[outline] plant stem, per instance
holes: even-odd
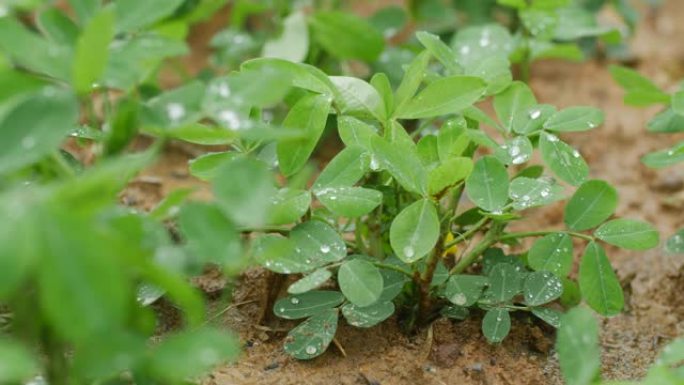
[[[450,274],[458,274],[464,271],[469,266],[487,249],[498,241],[500,233],[504,230],[505,224],[495,222],[485,235],[483,239],[465,256],[459,261],[455,267],[451,269]]]
[[[430,288],[437,265],[444,249],[444,232],[442,230],[435,247],[430,255],[426,264],[425,270],[422,275],[415,274],[414,279],[418,279],[419,295],[419,311],[418,315],[420,324],[426,324],[428,320],[431,307],[432,307],[432,299],[430,293]]]
[[[593,241],[594,237],[586,234],[575,232],[559,230],[545,230],[541,231],[519,232],[506,233],[499,237],[499,240],[515,239],[520,238],[530,237],[543,236],[550,234],[557,233],[561,233],[566,234],[571,236],[589,241]]]
[[[465,232],[456,236],[455,239],[445,245],[445,249],[448,249],[453,246],[461,242],[467,240],[471,236],[477,232],[490,221],[491,218],[484,217],[469,229]]]

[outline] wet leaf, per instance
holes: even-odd
[[[549,271],[561,277],[567,275],[570,271],[572,267],[573,257],[573,246],[571,237],[563,233],[553,233],[536,240],[530,249],[528,255],[528,262],[531,268],[537,271]]]
[[[600,366],[600,357],[597,321],[587,309],[577,307],[571,310],[562,317],[556,344],[562,373],[567,385],[587,385],[592,384],[599,374]]]
[[[500,309],[496,308],[494,309],[488,310],[483,319],[482,324],[482,331],[489,343],[500,343],[509,333],[511,326],[511,321],[509,312],[505,309]]]
[[[565,198],[563,187],[546,178],[539,178],[535,179],[524,177],[518,177],[511,182],[510,187],[509,195],[513,202],[513,208],[516,210],[522,210],[533,207],[546,205]]]
[[[530,273],[525,279],[523,289],[525,300],[526,303],[531,306],[539,306],[550,302],[560,297],[563,291],[563,285],[559,278],[551,272],[543,271]]]
[[[415,202],[401,211],[393,220],[390,229],[390,243],[397,257],[406,263],[412,263],[421,259],[427,255],[434,247],[438,240],[440,228],[440,224],[436,209],[433,203],[428,200],[424,199]]]
[[[495,158],[489,156],[485,156],[476,162],[470,175],[466,180],[466,191],[470,199],[479,207],[487,211],[493,212],[502,210],[508,201],[509,187],[509,183],[508,174],[503,164]]]
[[[582,296],[589,306],[600,314],[606,316],[611,316],[619,314],[624,305],[624,298],[622,289],[620,282],[611,265],[602,247],[594,242],[592,242],[587,245],[580,264],[578,281]]]
[[[591,180],[582,184],[576,191],[565,207],[565,212],[564,221],[567,227],[576,231],[583,231],[597,226],[610,217],[614,212],[617,206],[617,202],[618,198],[616,190],[606,182],[601,180]]]
[[[403,106],[397,110],[396,116],[401,119],[414,119],[427,118],[441,115],[457,113],[477,102],[484,93],[486,86],[480,78],[465,76],[452,76],[438,79],[427,85],[422,91]]]
[[[562,313],[552,309],[545,307],[536,307],[532,309],[532,313],[539,318],[548,324],[558,329],[561,325],[561,321]]]
[[[487,291],[487,298],[500,302],[505,302],[510,300],[521,292],[523,280],[522,280],[521,267],[506,263],[500,263],[493,266],[491,270],[488,274],[489,280],[489,288]]]
[[[659,233],[653,226],[648,223],[629,219],[614,219],[603,224],[595,230],[594,235],[605,242],[623,248],[633,250],[646,250],[657,246],[659,242]]]
[[[344,297],[342,293],[335,291],[312,290],[301,294],[292,295],[279,299],[274,305],[273,310],[275,315],[281,318],[288,319],[299,319],[308,317],[314,315],[320,314],[329,309],[331,309],[343,303]]]
[[[290,331],[286,339],[284,348],[286,353],[298,359],[305,360],[311,359],[323,354],[334,337],[337,328],[338,320],[338,309],[326,309],[320,311]]]
[[[283,188],[272,198],[269,209],[269,217],[267,222],[272,225],[282,225],[292,223],[298,220],[308,211],[311,204],[311,196],[309,192],[305,190],[287,188]]]
[[[604,115],[601,110],[593,107],[570,107],[554,113],[543,125],[544,129],[559,132],[584,131],[592,129],[603,123],[604,119]]]
[[[332,273],[328,269],[322,268],[316,270],[310,274],[305,276],[293,283],[288,287],[288,293],[293,294],[301,294],[317,288],[324,284],[326,282],[332,277]]]
[[[394,314],[395,308],[394,304],[390,301],[379,301],[374,304],[364,307],[360,307],[351,303],[345,304],[342,308],[342,312],[348,324],[356,327],[369,328],[374,326],[389,318]]]
[[[341,290],[347,299],[352,303],[360,307],[368,306],[374,303],[379,299],[383,289],[383,277],[375,266],[371,263],[361,259],[355,259],[346,262],[338,269],[338,282]]]
[[[540,150],[545,164],[562,180],[574,186],[578,186],[585,181],[589,173],[588,165],[579,152],[561,140],[553,134],[543,133],[540,138]]]
[[[382,203],[383,196],[380,191],[359,187],[325,187],[314,191],[316,195],[323,205],[336,215],[348,217],[352,218],[362,216],[370,212]]]
[[[449,301],[458,306],[465,307],[469,307],[475,304],[481,297],[484,289],[489,283],[488,277],[472,275],[452,275],[447,282],[445,290],[445,296]]]
[[[493,103],[496,114],[499,120],[508,132],[512,131],[513,127],[513,123],[525,117],[529,114],[528,109],[537,105],[536,99],[530,88],[524,83],[516,81],[511,84],[506,90],[494,97]]]
[[[384,139],[379,137],[372,137],[371,142],[373,153],[373,159],[371,159],[371,169],[376,169],[373,162],[377,162],[377,166],[388,171],[404,189],[422,195],[427,195],[427,172],[423,166],[415,150],[411,151],[396,143],[391,143]]]

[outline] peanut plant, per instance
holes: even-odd
[[[614,80],[625,89],[624,104],[642,107],[653,105],[661,105],[665,107],[647,123],[647,132],[660,134],[684,132],[684,91],[680,89],[671,94],[667,93],[645,77],[633,70],[625,67],[613,66],[610,70]],[[644,155],[641,159],[646,166],[657,169],[673,166],[684,161],[684,141],[680,141],[669,148],[657,151]],[[670,237],[665,244],[665,249],[668,253],[677,254],[684,254],[684,228]]]
[[[235,151],[206,155],[191,162],[194,174],[213,181],[217,209],[228,213],[241,230],[252,234],[251,254],[257,263],[277,274],[297,277],[287,286],[288,295],[274,302],[273,313],[284,319],[305,320],[287,334],[284,350],[298,359],[311,359],[323,353],[334,338],[340,315],[352,326],[371,327],[397,313],[408,330],[426,325],[440,315],[463,320],[472,309],[485,311],[481,329],[490,343],[502,342],[511,328],[511,311],[528,311],[552,325],[559,326],[560,313],[549,304],[560,298],[567,305],[583,300],[598,313],[609,316],[620,313],[624,301],[621,287],[601,243],[639,251],[658,245],[658,233],[651,225],[634,219],[611,219],[617,206],[617,192],[606,181],[589,179],[589,168],[580,153],[557,135],[594,129],[604,122],[602,112],[594,108],[581,106],[562,109],[539,103],[526,84],[511,80],[508,59],[498,54],[478,63],[464,61],[434,35],[418,33],[426,49],[411,62],[399,86],[394,90],[381,72],[367,82],[351,77],[327,76],[313,67],[265,57],[243,63],[240,73],[245,77],[252,71],[279,71],[294,89],[284,98],[290,106],[280,124],[286,132],[307,132],[302,136],[272,142],[245,140],[234,146]],[[510,231],[506,227],[524,219],[528,209],[568,199],[568,188],[573,189],[564,211],[565,228]],[[336,130],[345,147],[323,169],[310,186],[304,182],[308,178],[307,163],[326,127]],[[585,244],[576,280],[567,278],[573,269],[574,239]],[[491,117],[475,104],[485,101],[492,102],[496,118]],[[535,150],[539,151],[544,166],[530,164]],[[232,128],[246,135],[252,128],[237,123]],[[282,183],[274,187],[276,168]],[[535,239],[528,249],[522,241]],[[265,116],[260,108],[256,116]]]

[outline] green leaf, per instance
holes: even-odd
[[[541,319],[548,324],[558,329],[561,325],[561,321],[562,313],[559,312],[550,308],[542,307],[536,307],[532,309],[532,313],[536,316]]]
[[[476,62],[470,63],[465,69],[465,74],[482,78],[487,84],[486,95],[494,95],[499,93],[508,87],[512,83],[513,79],[511,71],[511,65],[508,59],[502,55],[493,55]]]
[[[510,331],[511,325],[510,313],[505,309],[494,308],[496,309],[488,310],[483,319],[482,324],[482,331],[488,342],[493,344],[502,342],[505,337],[507,336]]]
[[[188,378],[200,376],[219,364],[230,362],[238,358],[240,350],[239,340],[232,334],[222,330],[213,329],[204,327],[199,329],[192,329],[165,337],[154,349],[149,365],[149,369],[156,378],[161,378],[173,383],[184,380]]]
[[[347,147],[358,146],[368,151],[371,149],[371,138],[378,135],[374,127],[359,120],[353,117],[346,116],[338,116],[338,129],[339,135],[342,141]]]
[[[200,260],[202,264],[211,262],[216,263],[230,271],[236,272],[245,262],[242,258],[242,248],[240,236],[231,222],[221,211],[218,207],[209,204],[193,202],[185,205],[179,214],[178,225],[186,241],[189,251]]]
[[[385,112],[384,116],[390,116],[394,109],[394,97],[393,93],[392,86],[388,77],[385,73],[381,72],[374,74],[370,81],[370,83],[376,90],[380,96],[383,102]]]
[[[460,67],[458,64],[457,57],[452,49],[448,46],[436,35],[423,31],[416,32],[416,37],[425,48],[445,67],[450,74],[456,74],[460,72]]]
[[[524,177],[518,177],[511,182],[510,187],[509,195],[513,202],[513,208],[516,210],[523,210],[532,207],[545,205],[559,200],[564,199],[563,187],[554,183],[554,181],[546,178],[539,178],[535,179]]]
[[[28,380],[31,376],[37,373],[38,369],[37,360],[26,347],[16,342],[3,337],[0,341],[0,382],[9,384],[14,383],[23,383]]]
[[[332,277],[332,273],[328,269],[322,268],[314,271],[310,274],[303,277],[290,285],[287,290],[289,294],[300,294],[308,292],[321,286],[326,282]]]
[[[671,102],[671,106],[674,112],[680,115],[684,115],[684,90],[681,90],[676,92],[672,95]]]
[[[437,135],[437,150],[440,160],[444,162],[454,157],[463,156],[465,152],[470,144],[470,139],[466,133],[467,122],[462,118],[455,118],[448,121],[442,126]]]
[[[288,274],[306,272],[316,268],[318,266],[311,266],[303,255],[296,252],[295,243],[289,239],[275,234],[264,234],[255,239],[252,246],[254,258],[259,264],[274,272],[282,274]]]
[[[183,2],[183,0],[167,0],[163,2],[128,0],[117,0],[115,7],[117,15],[117,32],[129,32],[141,29],[152,25],[171,15]]]
[[[423,166],[415,150],[411,151],[396,143],[391,143],[384,139],[379,137],[374,137],[370,140],[373,151],[373,157],[371,160],[371,169],[376,169],[373,164],[375,159],[379,167],[386,169],[401,186],[408,191],[416,193],[424,196],[427,195],[427,172]]]
[[[270,57],[283,59],[295,62],[303,62],[309,49],[309,43],[308,28],[305,15],[301,12],[294,12],[283,20],[282,25],[282,33],[277,37],[266,42],[263,47],[262,52],[262,57]]]
[[[506,57],[512,52],[514,43],[512,37],[506,28],[497,24],[487,24],[483,25],[471,26],[459,29],[457,33],[451,42],[451,46],[457,54],[459,59],[460,64],[466,67],[475,64],[492,56],[501,56]]]
[[[614,212],[617,206],[618,196],[616,190],[606,182],[601,180],[591,180],[582,184],[576,191],[565,207],[565,214],[564,221],[567,227],[576,231],[583,231],[597,226],[610,217]]]
[[[85,94],[91,91],[94,83],[98,81],[104,73],[107,64],[109,52],[108,47],[114,36],[114,12],[108,9],[101,12],[94,16],[85,27],[78,40],[74,56],[73,73],[72,71],[74,88],[81,94]]]
[[[537,105],[536,99],[530,88],[524,83],[517,81],[511,84],[506,90],[496,95],[493,100],[493,105],[497,116],[507,132],[511,132],[513,128],[514,123],[529,114],[528,109]]]
[[[595,128],[604,122],[604,113],[599,109],[591,107],[570,107],[557,112],[550,117],[543,125],[544,129],[559,132],[585,131]]]
[[[0,130],[3,134],[3,139],[0,145],[0,174],[11,172],[40,160],[57,149],[69,131],[75,126],[78,115],[77,103],[72,95],[49,88],[35,96],[27,99],[16,105],[13,109],[6,113],[0,124]],[[40,114],[35,113],[40,110]]]
[[[272,200],[269,209],[268,223],[272,225],[282,225],[292,223],[297,221],[308,211],[311,204],[311,196],[309,192],[305,190],[286,188],[282,188],[275,196]]]
[[[527,258],[529,266],[536,271],[549,271],[559,276],[566,276],[572,268],[573,256],[573,246],[571,237],[563,233],[553,233],[536,240],[530,249]]]
[[[303,64],[295,63],[286,60],[274,58],[257,58],[245,62],[241,64],[241,70],[264,71],[262,70],[271,69],[283,74],[284,78],[288,80],[292,86],[315,92],[316,93],[332,95],[334,92],[334,87],[327,75],[315,67]]]
[[[37,34],[29,30],[21,23],[16,19],[12,17],[4,17],[0,19],[0,51],[6,59],[25,69],[62,80],[67,80],[70,76],[71,51],[70,47],[57,45],[47,41]]]
[[[565,380],[568,385],[588,385],[593,384],[599,375],[601,362],[600,361],[598,326],[596,319],[587,309],[577,307],[566,313],[561,319],[561,325],[558,332],[556,347],[559,357],[561,371]]]
[[[655,104],[668,103],[670,96],[659,88],[648,79],[644,77],[636,71],[628,68],[613,65],[608,68],[614,80],[620,84],[625,89],[626,93],[624,98],[624,102],[631,105],[644,106]]]
[[[397,117],[401,119],[415,119],[428,118],[441,115],[458,113],[477,102],[484,93],[486,86],[484,82],[479,78],[466,76],[451,76],[436,80],[428,84],[419,94],[414,97],[405,105],[397,109]]]
[[[433,135],[426,135],[421,138],[416,145],[416,150],[423,164],[427,169],[432,170],[439,165],[440,161],[438,151],[438,140],[437,136]],[[429,176],[428,183],[433,179]],[[434,180],[434,182],[441,183],[440,181]],[[431,195],[433,190],[430,190]]]
[[[47,8],[37,13],[36,23],[42,33],[55,43],[62,45],[74,47],[79,34],[79,28],[64,12],[57,8]]]
[[[470,313],[468,308],[452,305],[447,305],[440,310],[440,314],[445,317],[458,320],[463,320],[467,319]]]
[[[273,183],[273,177],[264,164],[258,161],[247,158],[235,158],[225,163],[218,171],[213,186],[214,193],[219,204],[230,218],[239,226],[256,227],[263,225],[267,221],[270,204],[276,193]]]
[[[484,289],[489,283],[487,277],[472,275],[452,275],[447,282],[445,290],[445,296],[450,302],[458,306],[465,307],[473,306],[481,297]]]
[[[516,114],[512,122],[512,131],[521,134],[529,134],[538,130],[542,129],[543,125],[550,117],[556,113],[556,107],[548,104],[539,104],[525,109],[525,113]]]
[[[383,277],[383,292],[381,295],[379,303],[383,301],[391,301],[401,293],[405,285],[410,279],[404,274],[398,271],[381,268],[380,271]],[[385,260],[385,263],[403,264],[400,260],[395,257],[392,257]]]
[[[369,328],[374,326],[389,318],[395,312],[395,305],[390,301],[379,301],[367,307],[360,307],[351,303],[347,303],[342,308],[342,312],[348,324],[355,327],[365,328]]]
[[[290,232],[290,239],[295,242],[296,252],[301,260],[303,260],[312,265],[311,269],[316,268],[325,264],[339,261],[346,257],[347,252],[345,243],[337,232],[329,225],[323,222],[316,220],[311,220],[298,225]]]
[[[395,111],[402,111],[415,94],[425,78],[428,65],[431,58],[430,52],[426,51],[423,51],[414,58],[409,65],[397,89],[395,98],[396,104]]]
[[[525,279],[523,287],[523,292],[526,303],[531,306],[539,306],[550,302],[560,297],[563,291],[563,287],[562,283],[558,277],[552,273],[547,271],[540,271],[538,272],[530,273]]]
[[[540,148],[542,157],[544,162],[554,173],[557,176],[564,181],[574,186],[578,186],[584,182],[588,176],[589,172],[588,166],[579,152],[552,134],[543,133],[540,138]]]
[[[667,240],[664,248],[667,253],[674,254],[684,254],[684,229],[682,229],[669,238]]]
[[[35,240],[42,243],[41,261],[37,277],[40,305],[45,321],[50,323],[52,329],[61,336],[74,342],[84,341],[99,333],[104,333],[119,327],[129,319],[132,294],[128,286],[127,277],[122,262],[120,241],[109,234],[88,230],[92,225],[89,221],[68,213],[67,208],[55,207],[41,215],[42,239]],[[92,250],[98,250],[97,258],[93,258]],[[81,229],[81,231],[63,231],[66,229]]]
[[[214,179],[221,167],[225,162],[229,161],[237,156],[239,152],[231,151],[225,152],[213,152],[205,153],[196,158],[189,161],[189,166],[190,174],[200,179],[208,181]]]
[[[0,216],[7,219],[0,226],[0,255],[6,256],[0,259],[0,299],[5,300],[11,297],[14,292],[19,289],[34,267],[40,252],[40,245],[35,242],[43,227],[39,225],[38,218],[27,210],[27,204],[20,193],[11,193],[0,196]]]
[[[338,281],[341,291],[350,302],[357,306],[362,307],[368,306],[374,303],[379,299],[383,289],[383,277],[375,266],[371,263],[361,259],[355,259],[346,262],[338,269]]]
[[[663,133],[684,132],[684,116],[676,113],[674,111],[670,106],[664,110],[656,114],[647,124],[647,128],[648,132]]]
[[[403,209],[393,220],[390,229],[390,244],[397,257],[406,263],[412,263],[419,260],[429,253],[434,247],[439,237],[440,224],[436,208],[433,203],[426,199],[422,199]]]
[[[314,315],[289,332],[285,344],[285,352],[295,358],[302,360],[306,360],[314,358],[324,353],[327,348],[334,337],[337,328],[338,320],[338,309],[325,309]]]
[[[337,89],[338,93],[335,102],[340,113],[346,115],[364,118],[374,118],[382,123],[386,119],[386,112],[384,102],[377,90],[372,86],[366,82],[358,78],[341,76],[330,76],[330,79]]]
[[[77,15],[79,20],[81,24],[85,24],[97,11],[101,5],[101,0],[68,0],[68,2]]]
[[[504,302],[510,300],[521,292],[522,288],[522,276],[520,272],[521,268],[507,263],[501,263],[494,265],[488,275],[490,284],[487,297],[499,302]]]
[[[646,250],[657,246],[659,242],[659,233],[653,226],[648,223],[629,219],[615,219],[602,224],[599,228],[595,230],[594,235],[605,242],[623,248],[633,250]]]
[[[350,13],[335,11],[319,11],[312,15],[309,19],[313,37],[325,50],[338,59],[359,59],[369,63],[376,60],[384,48],[384,39],[381,33],[374,28],[366,21]]]
[[[368,169],[369,163],[369,157],[365,152],[363,148],[353,145],[344,149],[340,152],[330,161],[319,175],[313,186],[315,190],[326,188],[341,187],[346,187],[354,185],[364,176]]]
[[[506,165],[519,165],[525,163],[531,158],[533,151],[533,147],[531,141],[525,136],[516,136],[509,139],[500,147],[495,150],[494,156]]]
[[[307,135],[302,139],[280,141],[277,146],[277,151],[280,169],[285,176],[292,176],[304,166],[311,155],[323,132],[325,127],[330,107],[331,99],[328,95],[309,95],[301,98],[292,108],[283,122],[283,128],[288,129],[304,129]]]
[[[470,158],[462,157],[456,157],[445,161],[431,171],[428,176],[428,191],[433,197],[446,189],[467,178],[473,170],[473,163]]]
[[[344,302],[344,296],[341,292],[335,291],[313,290],[300,294],[287,296],[278,300],[274,305],[273,310],[276,316],[286,319],[299,319],[308,317],[329,309],[336,307]]]
[[[622,289],[618,278],[612,268],[603,248],[595,242],[592,242],[587,245],[580,264],[578,281],[582,296],[589,306],[600,314],[606,316],[610,316],[617,315],[622,309],[624,305],[624,298]]]
[[[684,141],[678,143],[674,146],[668,149],[663,150],[650,153],[642,157],[641,160],[646,166],[653,168],[661,168],[670,166],[680,162],[684,162]]]
[[[660,353],[658,357],[657,364],[661,365],[674,366],[680,365],[684,359],[684,340],[680,337],[667,344]]]
[[[466,180],[466,192],[471,200],[479,207],[490,212],[502,210],[508,201],[509,185],[508,174],[504,165],[494,157],[486,156],[481,158],[476,162],[470,175]]]
[[[362,216],[370,212],[382,203],[383,195],[380,191],[359,187],[327,187],[318,189],[314,192],[323,205],[336,215],[353,218]]]

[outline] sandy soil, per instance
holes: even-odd
[[[256,325],[262,311],[257,300],[265,288],[266,273],[260,269],[252,269],[244,274],[234,294],[234,307],[218,300],[212,303],[213,312],[224,312],[214,322],[237,331],[245,343],[244,355],[238,362],[218,369],[203,382],[208,385],[251,384],[465,384],[511,385],[534,384],[560,384],[557,361],[553,349],[554,331],[522,315],[516,315],[510,336],[499,346],[488,345],[481,333],[478,318],[459,323],[441,320],[414,336],[402,334],[394,318],[372,329],[360,330],[341,323],[336,338],[344,351],[333,346],[322,356],[310,362],[299,362],[282,353],[282,338],[293,323],[275,321],[267,328]],[[647,135],[644,124],[656,110],[643,110],[622,106],[622,91],[612,82],[606,64],[592,61],[580,64],[547,62],[534,65],[531,84],[541,101],[561,106],[588,105],[600,107],[606,112],[606,124],[591,134],[576,134],[566,138],[582,152],[591,166],[592,177],[604,179],[619,188],[621,200],[617,215],[647,220],[654,223],[666,236],[684,225],[684,170],[681,166],[656,172],[641,165],[638,158],[646,152],[666,146],[683,137]],[[602,320],[603,377],[615,379],[635,379],[641,377],[663,343],[682,333],[684,326],[684,291],[683,258],[663,255],[660,249],[643,253],[610,249],[609,253],[627,294],[627,310],[619,316]],[[664,87],[672,88],[684,75],[684,47],[678,40],[684,33],[684,1],[669,0],[655,17],[650,17],[641,24],[632,45],[638,68]],[[140,207],[149,207],[168,192],[180,186],[198,186],[200,196],[208,196],[206,186],[192,179],[187,172],[186,161],[196,155],[194,148],[172,147],[156,168],[147,171],[124,194],[124,199],[135,199]],[[562,204],[547,209],[534,211],[530,219],[518,225],[528,229],[550,228],[562,225]]]

